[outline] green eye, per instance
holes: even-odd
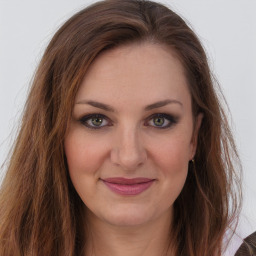
[[[104,127],[109,126],[111,125],[111,121],[105,116],[100,114],[90,114],[85,116],[80,119],[80,122],[85,126],[92,129],[99,129]]]
[[[163,113],[156,113],[158,114],[154,114],[149,117],[146,123],[146,126],[150,126],[156,128],[163,129],[168,128],[176,124],[178,120],[177,118],[172,115],[167,114]]]
[[[101,117],[95,117],[91,118],[91,123],[95,126],[101,126],[103,122],[103,118]]]
[[[155,126],[163,126],[163,125],[165,122],[165,118],[163,117],[157,117],[153,119],[153,122]]]

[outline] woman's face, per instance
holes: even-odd
[[[179,60],[171,50],[156,44],[145,43],[141,44],[124,46],[102,53],[91,65],[76,96],[72,120],[65,141],[65,150],[71,179],[76,190],[87,208],[90,215],[99,220],[119,226],[132,226],[148,223],[162,217],[171,216],[173,204],[181,191],[187,176],[189,162],[195,154],[197,133],[202,118],[197,118],[194,124],[192,115],[191,98],[183,68]]]

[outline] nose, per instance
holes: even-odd
[[[117,132],[113,146],[111,152],[111,162],[114,164],[119,166],[126,171],[131,171],[136,170],[136,169],[144,164],[147,158],[147,153],[142,141],[141,137],[139,135],[139,131],[136,130],[136,128],[128,128],[124,129],[121,129],[123,130]]]

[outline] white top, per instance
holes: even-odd
[[[223,256],[233,256],[236,252],[243,242],[243,238],[244,239],[248,236],[256,231],[256,219],[254,219],[244,215],[245,214],[241,214],[240,220],[234,235],[233,236],[230,241],[226,250],[223,254]],[[228,231],[226,237],[227,237],[226,241],[230,235],[232,232],[230,231],[232,230]],[[226,242],[225,240],[224,243]]]

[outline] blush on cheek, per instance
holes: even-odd
[[[77,172],[90,172],[96,169],[99,164],[100,166],[100,151],[98,146],[97,148],[97,143],[93,143],[92,139],[88,138],[84,138],[84,133],[80,131],[81,130],[76,128],[78,127],[73,127],[68,134],[68,135],[65,139],[64,145],[66,157],[70,172],[76,171]]]
[[[179,166],[187,166],[189,161],[189,146],[183,146],[179,143],[174,143],[176,144],[170,144],[166,146],[163,145],[159,151],[154,153],[155,158],[157,158],[157,162],[162,164],[163,165],[171,167],[176,170],[177,169],[179,169]]]
[[[68,150],[66,150],[66,154],[68,166],[69,168],[69,172],[76,172],[81,174],[81,175],[94,172],[94,170],[98,170],[97,169],[100,164],[98,160],[93,158],[95,158],[95,155],[90,154],[90,152],[74,150],[70,149]]]

